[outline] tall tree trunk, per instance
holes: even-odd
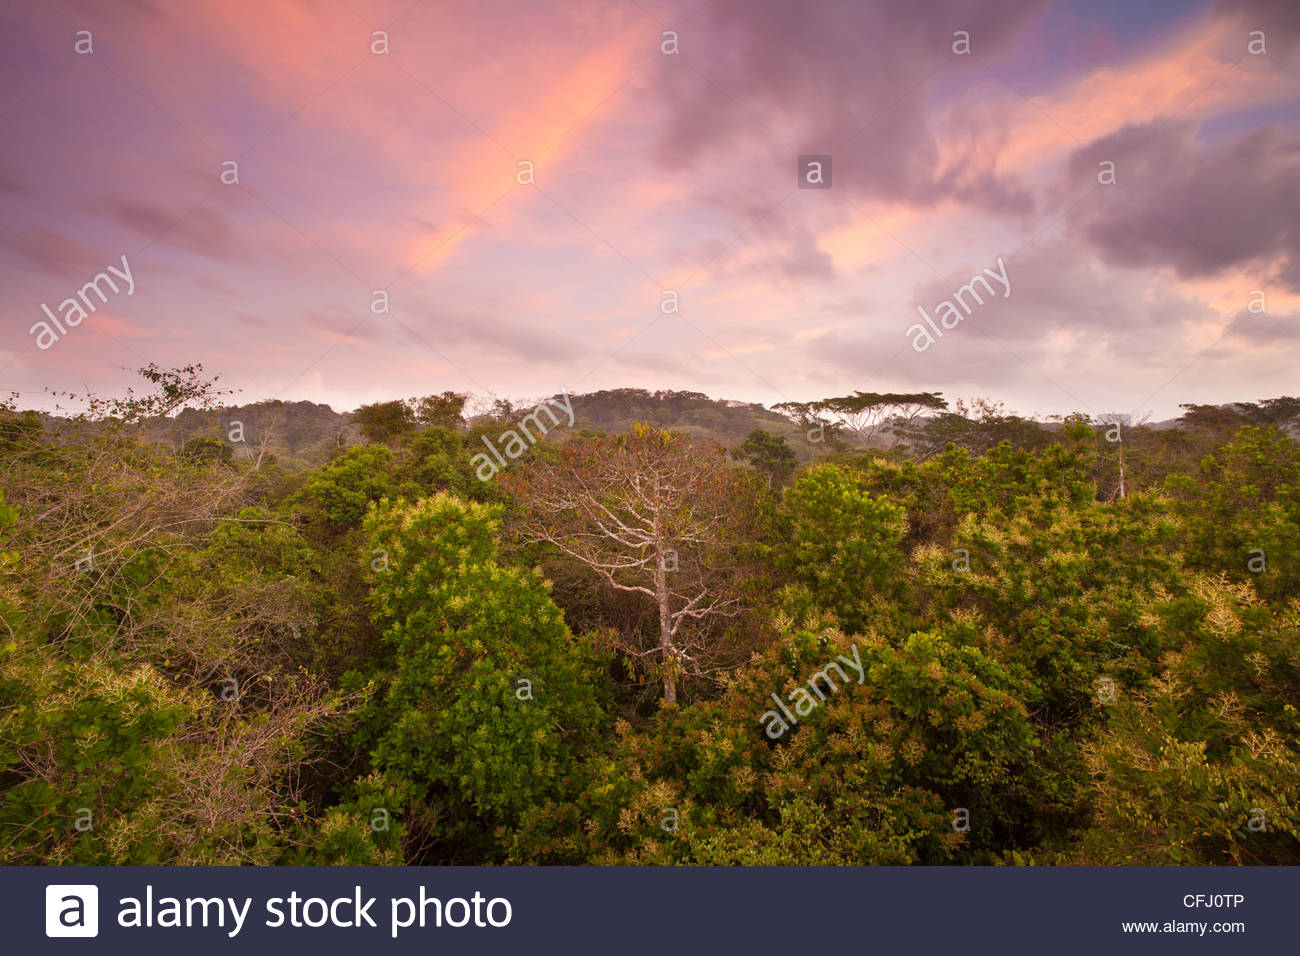
[[[663,675],[664,700],[668,703],[676,703],[676,657],[673,646],[670,618],[671,614],[666,575],[663,565],[662,555],[660,555],[659,566],[655,574],[655,586],[659,618],[661,655],[665,669]],[[669,670],[670,663],[673,669]]]
[[[1120,499],[1126,498],[1126,478],[1124,452],[1123,444],[1121,442],[1119,452],[1119,487],[1118,494]]]
[[[676,656],[673,648],[670,599],[665,562],[664,545],[659,513],[661,505],[657,477],[652,515],[652,531],[655,551],[656,565],[653,578],[658,609],[662,666],[664,667],[662,678],[665,702],[676,704]]]

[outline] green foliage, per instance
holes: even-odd
[[[1252,580],[1261,594],[1275,600],[1300,595],[1300,443],[1273,428],[1245,426],[1218,453],[1203,460],[1197,473],[1169,478],[1166,485],[1179,501],[1178,509],[1187,529],[1187,553],[1190,564],[1206,570],[1224,569],[1238,579]]]
[[[146,666],[126,674],[92,663],[64,666],[46,648],[12,655],[0,684],[0,698],[8,704],[0,718],[0,776],[13,782],[0,809],[5,863],[147,863],[170,857],[165,835],[150,830],[170,786],[178,785],[168,739],[201,706],[198,700],[169,690],[159,674]],[[29,772],[34,763],[41,772]]]
[[[1300,449],[1296,398],[1190,408],[1181,428],[1124,427],[1122,443],[1085,415],[1043,427],[980,401],[949,410],[938,394],[856,394],[769,411],[685,393],[619,390],[573,399],[578,418],[594,429],[644,419],[668,424],[544,445],[488,483],[469,468],[478,440],[515,414],[507,401],[467,425],[458,392],[364,407],[355,420],[372,443],[343,450],[358,430],[325,407],[269,402],[222,411],[212,382],[196,367],[142,370],[148,394],[90,399],[85,414],[60,419],[0,406],[0,863],[243,864],[608,863],[649,864],[1300,864]],[[815,445],[786,439],[821,424],[865,447],[799,470]],[[231,445],[210,437],[238,415],[248,441]],[[742,468],[696,435],[724,434]],[[649,687],[683,678],[675,702]],[[555,589],[531,563],[546,559]]]
[[[416,430],[415,416],[407,404],[399,400],[360,406],[354,414],[354,422],[359,425],[367,441],[377,443],[398,444],[409,438]]]
[[[218,440],[210,438],[194,438],[184,444],[180,456],[191,461],[200,463],[211,462],[227,463],[233,459],[233,453],[230,446]]]
[[[538,809],[513,846],[516,859],[546,862],[761,864],[833,864],[943,862],[969,858],[969,850],[987,854],[1032,826],[1028,811],[1041,796],[1031,769],[1037,739],[1017,692],[1022,690],[1016,678],[979,650],[954,644],[938,633],[916,633],[894,648],[879,638],[851,640],[839,632],[795,632],[734,677],[722,698],[686,711],[666,710],[654,726],[639,732],[623,725],[616,757],[596,762],[591,785],[573,805]],[[847,678],[822,704],[775,744],[764,735],[763,712],[776,705],[768,694],[786,694],[832,661],[859,660],[866,678],[859,685],[856,667],[846,667]],[[953,829],[956,809],[968,809],[974,822],[969,833]]]
[[[471,454],[465,450],[463,437],[457,432],[439,426],[430,426],[419,432],[407,449],[398,473],[403,482],[402,493],[412,497],[420,497],[446,491],[464,498],[482,501],[493,497],[494,486],[490,483],[479,481],[470,466]]]
[[[1043,696],[1035,702],[1050,720],[1075,720],[1086,710],[1097,680],[1114,672],[1133,682],[1150,678],[1161,643],[1138,616],[1137,604],[1154,593],[1176,591],[1184,585],[1178,562],[1167,550],[1177,531],[1162,501],[1140,497],[1110,508],[1092,504],[1076,509],[1053,507],[1046,501],[1009,519],[998,512],[965,515],[954,534],[951,548],[925,544],[914,553],[920,587],[914,596],[922,619],[933,620],[960,613],[998,629],[1001,657],[1025,667],[1033,674]]]
[[[370,549],[387,552],[388,566],[374,575],[374,612],[395,652],[396,668],[377,707],[376,733],[368,743],[379,779],[397,792],[407,828],[451,849],[476,847],[476,835],[514,822],[529,808],[558,799],[569,788],[576,759],[603,717],[596,695],[594,658],[576,643],[537,573],[498,565],[495,540],[500,509],[464,502],[444,494],[412,504],[384,502],[366,520]]]
[[[390,471],[394,455],[388,448],[382,445],[355,446],[311,476],[297,495],[297,499],[310,511],[320,515],[330,528],[340,530],[359,524],[371,504],[392,493],[393,487]]]
[[[426,396],[412,401],[414,419],[422,426],[450,430],[458,428],[463,422],[462,415],[468,396],[450,391],[445,391],[440,394]]]
[[[858,633],[870,624],[874,608],[896,596],[902,581],[906,557],[901,546],[906,528],[906,514],[900,506],[870,493],[866,481],[831,464],[811,469],[798,478],[783,500],[788,532],[781,560],[799,582],[809,588],[819,605],[833,611],[846,629]]]
[[[785,437],[756,428],[738,448],[732,451],[732,457],[746,460],[755,469],[767,476],[769,486],[781,487],[789,480],[798,464],[798,460]]]
[[[1196,590],[1193,616],[1155,611],[1181,649],[1165,655],[1166,672],[1159,680],[1123,696],[1112,707],[1107,732],[1086,744],[1088,767],[1097,788],[1095,823],[1082,838],[1076,855],[1088,863],[1203,865],[1216,863],[1297,865],[1300,857],[1300,609],[1269,610],[1243,586],[1202,580]]]
[[[185,401],[202,407],[210,396],[188,368],[172,374],[146,370],[158,394],[91,405],[99,412],[51,429],[17,428],[5,453],[5,498],[19,507],[0,511],[5,548],[0,564],[0,613],[6,637],[0,648],[0,855],[6,863],[273,863],[282,857],[292,830],[306,815],[299,787],[313,775],[315,734],[347,706],[285,649],[293,625],[309,620],[312,553],[290,525],[256,509],[240,509],[247,493],[246,471],[191,460],[149,440],[157,423],[138,420],[143,412]],[[114,407],[136,420],[135,425],[98,414]]]
[[[908,432],[908,438],[920,449],[937,450],[951,444],[977,454],[983,454],[1005,442],[1016,448],[1042,449],[1051,443],[1051,436],[1039,423],[1007,412],[1001,404],[982,399],[970,401],[958,400],[953,411],[939,411],[931,417],[919,420]]]

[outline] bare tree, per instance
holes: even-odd
[[[521,506],[518,529],[527,539],[546,542],[585,566],[617,590],[642,594],[653,601],[658,615],[658,642],[649,648],[625,640],[624,653],[655,662],[666,703],[676,702],[679,676],[709,677],[724,666],[716,647],[711,647],[706,622],[740,612],[732,541],[750,517],[757,486],[751,473],[728,466],[724,450],[715,444],[693,444],[684,437],[638,423],[629,434],[569,444],[558,450],[555,461],[541,460],[507,474],[505,482]]]
[[[259,428],[260,433],[257,452],[253,467],[253,471],[259,471],[262,463],[271,446],[272,441],[276,432],[282,425],[284,417],[282,411],[271,415],[265,425]]]
[[[1127,414],[1114,413],[1098,417],[1096,424],[1103,429],[1102,433],[1106,445],[1112,446],[1115,451],[1114,458],[1104,453],[1099,453],[1098,457],[1101,462],[1115,462],[1117,469],[1117,486],[1107,500],[1123,499],[1127,497],[1127,466],[1124,434],[1144,427],[1150,416],[1149,412],[1136,419]]]

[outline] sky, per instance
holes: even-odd
[[[1300,391],[1300,6],[1292,0],[1158,3],[1021,0],[459,0],[0,1],[0,393],[19,392],[19,407],[52,408],[52,392],[121,394],[139,366],[201,363],[242,401],[307,399],[347,410],[367,402],[452,390],[509,399],[622,387],[689,390],[765,405],[864,391],[939,391],[948,398],[987,396],[1022,414],[1178,415],[1178,404],[1248,401]],[[830,157],[817,184],[804,156]]]

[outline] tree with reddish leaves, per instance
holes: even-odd
[[[622,649],[662,682],[664,702],[675,703],[681,677],[711,678],[734,662],[714,637],[716,621],[741,613],[737,576],[737,556],[761,493],[753,472],[729,466],[725,451],[715,443],[693,443],[684,436],[638,423],[631,433],[564,445],[553,458],[514,469],[502,479],[519,506],[517,529],[528,540],[545,542],[598,575],[610,588],[644,595],[655,603],[659,636],[649,647],[635,636],[622,638]]]

